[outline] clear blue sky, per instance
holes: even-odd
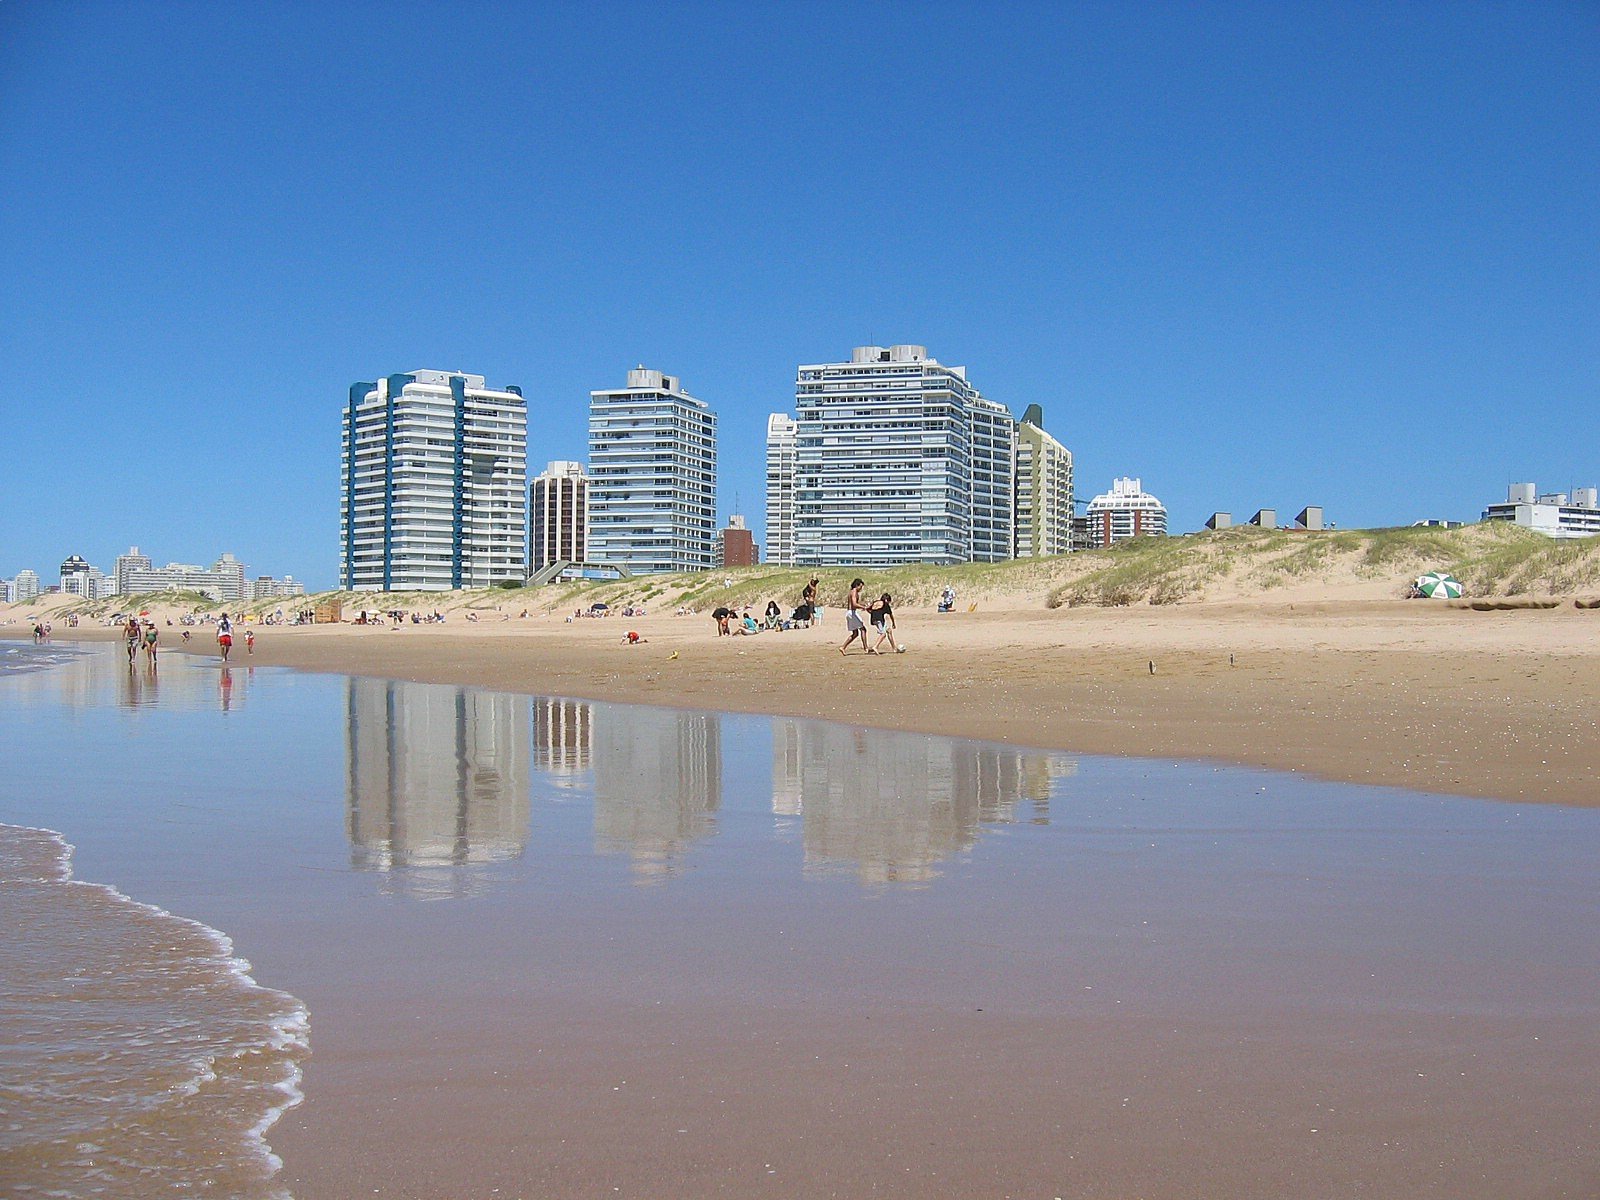
[[[1175,530],[1196,529],[1211,511],[1321,504],[1342,527],[1476,516],[1515,479],[1559,488],[1600,482],[1600,12],[1594,3],[763,5],[6,3],[0,4],[0,421],[4,450],[0,575],[30,566],[48,577],[74,551],[105,567],[132,542],[161,561],[206,561],[231,549],[255,571],[335,582],[340,407],[350,382],[417,367],[469,370],[528,393],[531,465],[585,455],[586,396],[640,362],[676,374],[721,417],[721,504],[762,524],[765,417],[792,408],[795,365],[843,358],[858,343],[919,342],[1018,414],[1032,402],[1075,455],[1080,497],[1134,474],[1169,505]]]

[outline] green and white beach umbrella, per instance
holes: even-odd
[[[1431,598],[1449,599],[1458,598],[1462,595],[1463,589],[1462,584],[1450,574],[1432,572],[1418,578],[1417,586],[1424,596]]]

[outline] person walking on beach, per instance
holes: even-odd
[[[137,618],[130,615],[123,631],[126,643],[127,654],[130,667],[134,665],[136,655],[142,639],[142,632]]]
[[[143,634],[144,646],[149,664],[154,667],[157,660],[157,647],[159,639],[159,631],[153,619],[146,622]]]
[[[816,607],[819,578],[813,577],[802,591],[801,606],[807,615],[806,622],[808,627],[814,626],[816,622]]]
[[[894,653],[902,653],[904,649],[897,644],[894,635],[895,625],[891,595],[886,592],[870,606],[869,611],[873,627],[879,636],[876,644],[872,649],[872,653],[881,653],[880,648],[886,639]]]
[[[245,638],[247,650],[247,654],[253,655],[255,640],[255,636],[253,628],[246,630]]]
[[[217,623],[217,640],[223,662],[227,663],[233,642],[232,631],[232,623],[227,613],[223,613]]]
[[[859,637],[864,650],[869,653],[873,653],[867,643],[866,625],[862,615],[863,608],[861,592],[865,582],[860,578],[856,578],[851,583],[846,603],[846,623],[848,634],[846,641],[840,648],[840,654],[846,654],[851,644]]]

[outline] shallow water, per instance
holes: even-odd
[[[220,991],[180,988],[183,1015],[215,1000],[276,1059],[241,1111],[272,1112],[297,1051],[289,993],[310,1007],[306,1102],[273,1130],[294,1194],[588,1193],[981,1195],[1064,1187],[1075,1194],[1343,1194],[1294,1182],[1330,1178],[1383,1195],[1583,1195],[1598,1179],[1587,1081],[1600,1064],[1600,919],[1593,882],[1600,813],[1404,794],[1210,766],[1095,759],[800,721],[681,712],[232,666],[175,654],[131,672],[112,646],[0,679],[0,821],[59,830],[78,847],[72,872],[165,911],[154,912],[107,892],[70,919],[60,891],[27,901],[48,915],[29,954],[42,971],[84,953],[132,978],[173,954]],[[84,1093],[111,1102],[125,1083],[111,1059],[74,1060],[76,1008],[46,992],[58,1037],[4,1023],[12,1138],[51,1121],[50,1103],[28,1091],[69,1060]],[[246,1130],[211,1119],[140,1126],[145,1165],[176,1186],[186,1164],[223,1143],[254,1164],[271,1163]],[[147,1092],[201,1059],[179,1033],[146,1038],[144,1003],[108,996],[97,1027],[149,1053]],[[256,996],[211,935],[185,923],[159,935],[138,927],[168,912],[225,932],[255,965]],[[527,1123],[502,1133],[525,1157],[472,1152],[511,1112]],[[478,1084],[443,1108],[423,1100],[466,1077],[497,1090],[491,1105]],[[22,976],[2,971],[4,1014],[20,1009]],[[381,1092],[398,1115],[379,1130],[365,1096]],[[652,1099],[634,1098],[612,1078],[651,1077]],[[884,1146],[922,1138],[911,1166]],[[848,1073],[818,1077],[836,1053],[855,1062]],[[61,1194],[96,1195],[92,1169]],[[738,1083],[738,1119],[713,1098]],[[560,1062],[560,1103],[539,1081]],[[29,1164],[0,1142],[5,1174]],[[49,859],[50,839],[17,850]]]

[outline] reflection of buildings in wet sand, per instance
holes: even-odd
[[[597,852],[631,854],[637,881],[648,882],[677,873],[689,845],[715,832],[715,814],[721,802],[720,715],[604,705],[595,706],[593,716],[595,835]]]
[[[531,701],[533,732],[533,766],[536,773],[556,787],[574,787],[578,777],[590,770],[593,764],[594,728],[594,706],[591,702],[535,697]]]
[[[524,697],[384,680],[347,679],[347,832],[352,844],[352,862],[359,868],[386,870],[406,869],[403,886],[424,895],[457,895],[474,891],[473,879],[460,868],[515,857],[524,849],[530,821],[528,709]]]
[[[974,845],[982,823],[1010,823],[1018,820],[1047,821],[1052,780],[1075,772],[1076,763],[1068,758],[912,735],[780,719],[774,723],[773,812],[803,817],[802,834],[808,870],[852,864],[864,882],[919,882],[936,876],[935,864]]]

